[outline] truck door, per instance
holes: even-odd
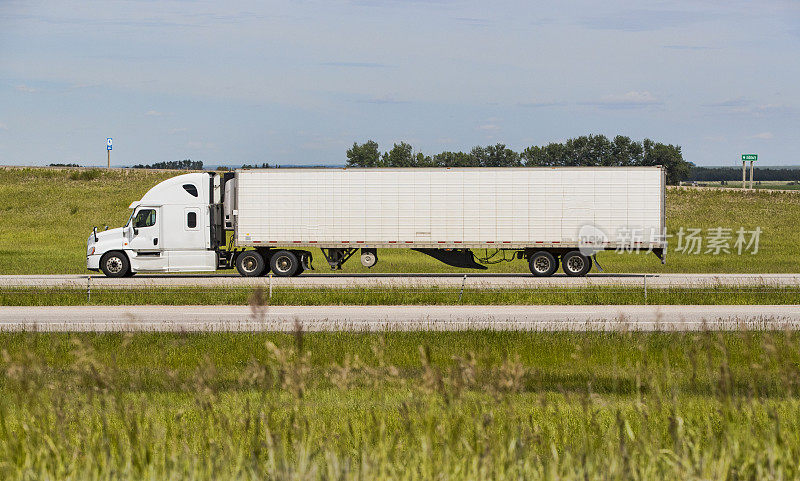
[[[161,225],[163,221],[160,207],[153,207],[141,206],[134,216],[132,228],[132,237],[128,247],[133,251],[130,256],[131,266],[134,271],[158,271],[165,270],[167,263],[166,256],[163,255],[161,233]]]

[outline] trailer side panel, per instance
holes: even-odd
[[[605,249],[629,245],[636,247],[663,247],[664,219],[664,175],[662,167],[565,167],[557,168],[283,169],[237,170],[235,239],[238,246],[394,247],[475,248],[575,247],[580,243],[582,228],[589,225],[607,234]]]

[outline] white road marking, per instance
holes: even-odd
[[[0,288],[23,287],[41,287],[110,288],[141,288],[194,286],[209,287],[268,287],[271,283],[274,288],[286,287],[301,288],[418,288],[435,286],[446,288],[459,288],[463,285],[467,288],[541,288],[615,286],[636,287],[643,288],[646,282],[648,288],[685,287],[800,287],[800,274],[591,274],[587,277],[575,278],[562,275],[546,278],[538,278],[531,275],[511,274],[478,274],[474,273],[462,274],[327,274],[305,273],[298,277],[287,278],[275,277],[244,278],[234,274],[224,275],[197,275],[139,274],[131,278],[114,279],[99,275],[0,275]]]

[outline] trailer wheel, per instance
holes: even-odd
[[[100,267],[102,271],[107,277],[120,278],[126,276],[130,270],[130,264],[128,258],[123,252],[117,251],[111,251],[102,256],[100,263]]]
[[[586,256],[577,251],[571,251],[562,256],[562,261],[563,271],[569,276],[585,276],[591,268],[591,260]]]
[[[529,267],[532,274],[538,277],[547,277],[553,275],[558,267],[558,262],[554,256],[550,252],[544,251],[537,251],[529,257]]]
[[[273,254],[270,260],[270,266],[274,275],[282,277],[286,277],[293,276],[298,271],[300,262],[297,256],[292,251],[282,250]]]
[[[265,267],[265,263],[262,255],[256,251],[245,251],[238,256],[236,260],[236,266],[238,271],[242,276],[249,277],[253,277],[260,276],[263,272]]]

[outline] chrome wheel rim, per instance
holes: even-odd
[[[119,257],[113,256],[106,260],[106,269],[111,273],[116,274],[122,271],[123,265],[122,261]]]
[[[585,265],[585,261],[579,256],[572,256],[567,260],[567,265],[571,272],[579,272],[583,269]]]
[[[242,265],[243,269],[247,272],[252,272],[256,269],[257,263],[254,257],[248,256],[243,260]]]
[[[292,261],[290,260],[288,256],[280,256],[275,263],[276,270],[280,272],[288,272],[292,265]]]
[[[544,273],[548,271],[551,267],[551,263],[549,259],[545,256],[538,256],[534,261],[533,265],[536,272],[540,273]]]

